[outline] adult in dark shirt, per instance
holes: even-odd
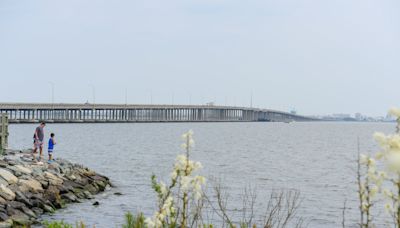
[[[35,147],[34,149],[34,153],[37,153],[38,148],[40,151],[40,158],[42,158],[43,154],[42,155],[43,150],[44,134],[44,128],[46,124],[43,122],[35,129],[34,138]]]

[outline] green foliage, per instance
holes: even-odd
[[[70,224],[66,223],[63,221],[54,221],[50,222],[46,221],[41,224],[46,228],[74,228],[74,226]],[[82,222],[77,222],[75,228],[86,228],[86,225],[81,221]]]
[[[144,228],[146,227],[145,222],[145,218],[143,214],[141,213],[135,216],[129,212],[125,214],[125,224],[121,227],[126,228]]]
[[[77,221],[76,225],[76,228],[86,228],[86,226],[82,221],[78,223]]]
[[[54,221],[50,222],[46,221],[42,223],[45,228],[73,228],[73,226],[64,222],[65,221]]]
[[[157,194],[159,198],[162,198],[161,186],[158,184],[156,175],[153,174],[151,177],[151,179],[152,187]]]

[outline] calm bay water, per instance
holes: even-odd
[[[272,189],[298,189],[301,193],[302,203],[298,214],[309,221],[309,227],[341,227],[343,202],[347,199],[346,221],[351,226],[355,224],[358,215],[355,176],[357,149],[357,138],[359,137],[362,152],[373,152],[378,149],[372,137],[375,131],[389,133],[394,130],[394,124],[378,123],[332,123],[316,122],[312,123],[165,123],[127,124],[48,124],[45,130],[47,135],[54,132],[59,143],[56,147],[55,155],[83,164],[111,178],[116,188],[95,198],[101,205],[97,207],[92,206],[93,201],[71,205],[51,216],[46,216],[45,220],[60,219],[73,223],[80,220],[97,227],[113,227],[122,223],[124,213],[141,211],[150,216],[155,208],[155,196],[150,185],[150,178],[152,173],[167,181],[171,168],[177,154],[181,153],[181,134],[192,128],[195,133],[196,146],[192,154],[192,158],[203,163],[203,175],[221,178],[228,189],[231,199],[230,205],[232,209],[239,208],[241,204],[239,199],[245,187],[250,185],[257,190],[258,207],[263,208]],[[31,147],[33,131],[36,125],[10,125],[10,148],[26,148]],[[121,192],[123,196],[116,196],[113,192]]]

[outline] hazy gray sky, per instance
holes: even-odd
[[[293,108],[303,114],[346,113],[360,112],[372,115],[384,115],[390,106],[400,106],[400,1],[396,0],[266,0],[256,1],[222,0],[190,0],[174,1],[92,0],[44,1],[0,0],[0,102],[51,102],[51,81],[55,86],[55,102],[84,102],[92,100],[92,85],[96,91],[96,103],[124,103],[127,88],[129,103],[150,103],[152,93],[153,103],[172,103],[172,96],[175,104],[197,104],[212,101],[221,104],[249,106],[252,92],[254,106],[288,111]]]

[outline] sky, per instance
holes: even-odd
[[[52,0],[0,0],[0,102],[52,102],[52,88],[54,88],[54,102],[71,103],[97,102],[102,103],[162,104],[204,104],[211,101],[221,105],[250,106],[288,111],[295,109],[299,114],[361,113],[374,116],[383,116],[393,106],[400,107],[400,0],[247,0],[141,0],[83,0],[56,1]]]

